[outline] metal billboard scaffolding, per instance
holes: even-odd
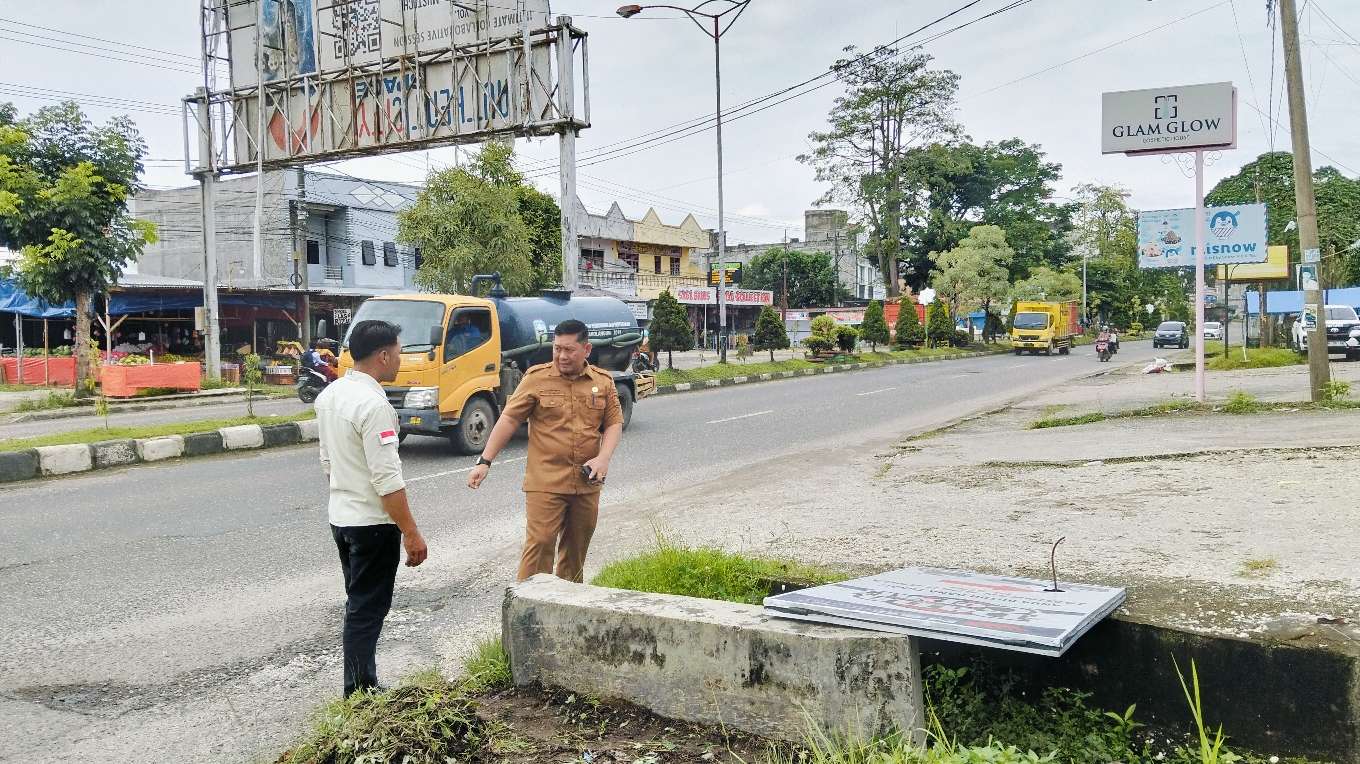
[[[590,125],[587,35],[563,15],[550,20],[547,0],[200,0],[203,86],[183,101],[185,170],[203,183],[205,276],[215,273],[212,222],[212,181],[221,174],[244,173],[505,138],[560,136],[563,285],[574,288],[578,256],[574,207],[576,134]],[[217,374],[215,294],[205,298],[210,376]],[[197,138],[197,160],[190,160],[190,142]],[[215,292],[214,279],[205,277],[205,290]]]

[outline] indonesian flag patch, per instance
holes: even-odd
[[[396,432],[392,430],[387,430],[379,432],[379,437],[380,445],[386,445],[393,444],[398,442],[398,436]]]

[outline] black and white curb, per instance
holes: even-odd
[[[318,427],[314,419],[271,425],[243,425],[194,434],[164,436],[141,439],[119,439],[93,443],[46,446],[20,451],[0,452],[0,483],[28,480],[40,477],[57,476],[172,459],[218,454],[232,451],[279,447],[318,440]]]
[[[842,364],[834,364],[815,368],[766,373],[670,385],[662,385],[657,387],[654,395],[665,395],[752,383],[867,369],[895,365],[914,364],[966,359],[1003,354],[1008,351],[971,352],[928,357]]]

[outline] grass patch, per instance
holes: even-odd
[[[1227,402],[1223,405],[1222,410],[1226,413],[1239,415],[1259,413],[1267,408],[1248,393],[1241,391],[1231,393]]]
[[[18,413],[50,410],[72,407],[81,405],[76,399],[73,392],[65,392],[51,391],[43,398],[21,401],[13,411]]]
[[[1205,343],[1206,367],[1211,370],[1220,371],[1283,367],[1306,364],[1308,358],[1291,349],[1270,347],[1262,348],[1248,348],[1245,361],[1240,347],[1230,349],[1225,357],[1222,343]]]
[[[809,584],[819,584],[846,579],[845,575],[792,562],[740,555],[713,548],[687,548],[659,538],[657,549],[609,564],[591,581],[592,585],[646,592],[679,595],[759,605],[770,592],[771,582],[790,581]]]
[[[494,743],[492,731],[475,713],[475,706],[464,687],[449,681],[436,671],[430,670],[412,676],[394,689],[381,693],[356,692],[348,698],[331,702],[322,708],[305,739],[277,759],[279,764],[331,764],[335,762],[405,762],[409,764],[443,764],[450,761],[467,761],[480,758],[480,754]]]
[[[975,346],[967,348],[926,348],[910,350],[867,352],[850,355],[837,356],[822,363],[815,363],[802,359],[794,359],[773,362],[763,361],[742,362],[722,364],[718,363],[691,369],[660,369],[656,375],[658,385],[671,385],[681,383],[699,383],[705,381],[788,371],[799,371],[846,363],[876,363],[945,357],[984,350],[1004,352],[999,346]]]
[[[121,439],[146,438],[174,435],[184,435],[215,430],[219,428],[251,424],[265,426],[312,419],[316,414],[311,410],[290,415],[199,420],[195,421],[133,427],[96,428],[27,438],[0,441],[0,451],[16,451],[45,446],[71,444],[88,444],[106,440]]]
[[[510,665],[508,656],[499,637],[488,637],[479,643],[465,665],[464,687],[470,692],[478,694],[484,692],[509,688],[513,683]]]
[[[1108,420],[1109,416],[1101,412],[1093,412],[1088,414],[1066,417],[1046,417],[1031,423],[1028,429],[1042,429],[1090,424]]]
[[[1259,577],[1267,575],[1277,569],[1278,565],[1278,561],[1272,557],[1250,559],[1243,563],[1242,567],[1239,574],[1245,577]]]

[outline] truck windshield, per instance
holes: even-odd
[[[369,320],[381,320],[396,324],[400,329],[399,338],[403,351],[424,351],[432,349],[429,340],[431,326],[443,326],[445,307],[442,303],[429,301],[370,299],[363,303],[355,314],[350,329],[359,322]],[[347,331],[344,345],[346,349],[349,345],[349,335]]]
[[[1042,330],[1048,328],[1049,324],[1049,314],[1040,312],[1022,312],[1017,313],[1013,322],[1013,328],[1023,330]]]

